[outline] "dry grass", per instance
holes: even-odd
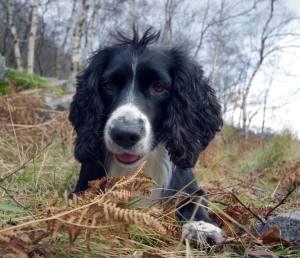
[[[8,95],[0,97],[0,177],[4,176],[28,160],[51,141],[50,146],[32,160],[25,168],[3,181],[1,185],[11,190],[16,199],[28,207],[27,211],[18,213],[6,211],[0,212],[1,227],[7,227],[33,221],[32,213],[36,219],[44,219],[56,192],[61,197],[66,189],[69,193],[75,184],[79,170],[79,164],[73,159],[73,143],[75,135],[68,119],[68,112],[59,112],[43,109],[41,101],[42,92],[38,92],[33,95]],[[295,162],[300,158],[298,142],[292,139],[290,149],[279,155],[285,155],[282,161],[261,168],[261,149],[257,143],[251,144],[234,140],[228,143],[213,141],[208,148],[201,156],[195,168],[195,174],[200,184],[210,193],[223,192],[234,192],[238,198],[253,210],[259,216],[263,217],[269,208],[278,203],[288,190],[290,185],[299,183],[299,163]],[[206,251],[195,249],[176,237],[166,236],[149,229],[133,225],[126,234],[121,234],[112,238],[100,238],[96,231],[90,235],[90,252],[86,249],[85,236],[80,235],[71,249],[69,245],[68,236],[63,230],[58,231],[55,244],[49,242],[54,248],[50,253],[56,257],[141,257],[144,252],[158,254],[164,257],[198,257],[202,256],[219,257],[229,257],[233,254],[238,255],[244,255],[258,240],[251,234],[251,228],[255,220],[231,195],[225,194],[210,195],[210,210],[215,220],[223,225],[223,229],[231,237],[235,237],[240,231],[246,233],[246,237],[227,245],[222,252],[216,252],[215,248]],[[295,192],[294,196],[287,202],[280,206],[276,212],[283,212],[299,208],[299,193]],[[1,203],[17,206],[5,191],[1,191]],[[47,256],[41,253],[39,257],[52,257],[47,252]]]

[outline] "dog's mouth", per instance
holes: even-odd
[[[132,164],[136,162],[141,159],[141,156],[136,155],[127,153],[120,153],[115,155],[117,160],[121,163],[126,164]]]

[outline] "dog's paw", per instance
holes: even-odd
[[[225,235],[220,228],[210,223],[209,223],[202,221],[191,221],[193,222],[188,222],[183,225],[182,230],[182,236],[185,238],[189,239],[193,243],[197,245],[198,246],[203,247],[209,245],[213,245],[220,242],[225,239]]]

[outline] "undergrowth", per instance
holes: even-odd
[[[28,89],[34,88],[42,86],[47,82],[44,78],[34,74],[31,74],[25,71],[23,72],[14,69],[10,69],[6,74],[3,83],[0,83],[0,94],[7,94],[15,92],[19,92],[23,90]]]
[[[100,211],[111,219],[116,214],[120,214],[122,228],[114,229],[107,224],[108,231],[89,230],[87,226],[93,222],[82,213],[84,209],[79,212],[87,223],[78,232],[78,213],[74,221],[72,216],[58,216],[62,212],[69,212],[80,207],[92,207],[93,200],[101,200],[101,193],[93,194],[85,199],[68,200],[64,193],[72,191],[78,177],[79,163],[73,158],[73,144],[75,135],[68,119],[68,112],[59,112],[45,109],[40,97],[14,94],[0,96],[0,179],[29,160],[28,164],[13,175],[0,182],[1,186],[0,219],[1,223],[0,236],[5,237],[1,230],[5,229],[13,234],[4,239],[7,248],[10,242],[29,248],[27,253],[37,257],[99,257],[138,257],[152,253],[163,257],[202,256],[215,257],[222,256],[245,257],[254,250],[267,250],[271,253],[291,257],[299,255],[297,249],[278,237],[279,232],[274,231],[265,236],[256,236],[253,231],[253,226],[258,220],[249,210],[242,206],[239,200],[261,219],[281,200],[292,187],[299,184],[300,172],[300,143],[287,129],[281,134],[267,139],[262,143],[258,137],[247,142],[242,141],[238,132],[231,128],[224,128],[223,134],[219,135],[201,155],[194,171],[199,184],[209,193],[209,210],[212,217],[222,228],[229,238],[222,248],[215,246],[208,250],[200,250],[187,243],[175,234],[168,234],[164,231],[156,230],[154,224],[146,224],[151,222],[151,217],[147,217],[145,224],[132,223],[129,216],[125,224],[124,211],[117,213],[117,209],[134,208],[132,199],[127,199],[128,204],[114,207],[113,213]],[[274,214],[299,209],[299,194],[296,190],[292,196],[272,213]],[[175,217],[175,210],[166,212],[162,209],[153,209],[150,215],[147,210],[136,213],[137,217],[147,214],[157,219],[157,223],[163,223],[161,219],[168,213]],[[12,249],[5,249],[0,255],[14,255]],[[277,234],[277,242],[271,244],[266,241]],[[15,199],[14,201],[3,188],[7,189]],[[169,222],[169,226],[175,226],[176,222]],[[131,223],[128,229],[126,225],[127,221]],[[15,200],[24,205],[23,209]],[[58,217],[60,222],[55,222]],[[1,204],[6,205],[7,210]],[[17,232],[13,229],[17,226]]]

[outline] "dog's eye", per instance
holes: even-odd
[[[161,93],[162,92],[166,89],[165,86],[159,83],[157,83],[152,86],[152,90],[157,93]]]
[[[108,91],[114,91],[116,88],[117,87],[113,84],[111,83],[107,83],[103,85],[103,88]]]

